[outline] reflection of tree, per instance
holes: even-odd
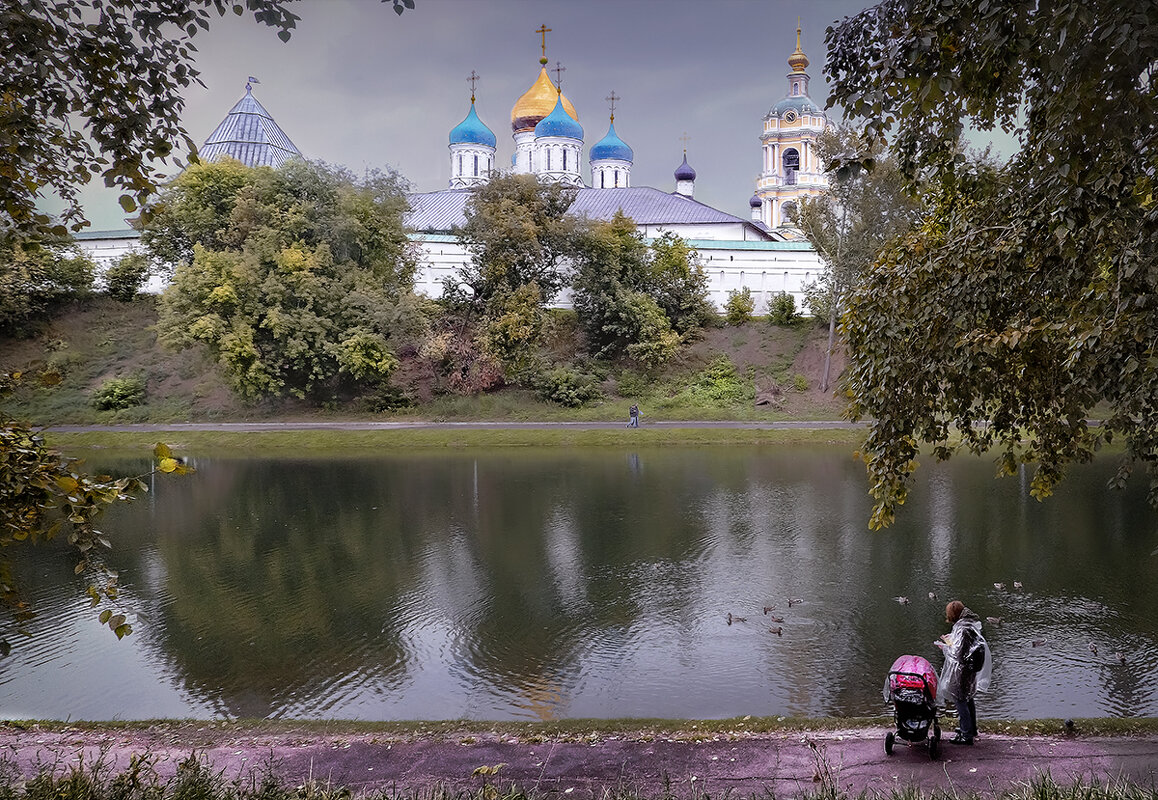
[[[1060,597],[1091,582],[1082,570],[1106,570],[1121,577],[1106,586],[1105,605],[1119,609],[1153,605],[1145,551],[1145,497],[1102,493],[1100,479],[1074,476],[1060,495],[1019,515],[1013,481],[993,484],[988,464],[964,461],[950,465],[952,481],[916,486],[909,503],[921,508],[932,493],[955,510],[933,518],[945,528],[933,542],[919,514],[904,515],[888,532],[869,533],[863,466],[829,451],[662,449],[638,451],[640,470],[620,453],[519,450],[335,460],[202,460],[193,479],[159,487],[159,496],[118,512],[117,528],[155,526],[159,567],[131,563],[125,548],[112,551],[123,576],[159,612],[139,629],[145,642],[157,641],[193,693],[234,715],[319,714],[364,692],[390,694],[408,691],[420,671],[446,669],[462,716],[472,716],[474,697],[499,696],[508,713],[546,717],[570,714],[575,687],[597,659],[632,663],[642,630],[660,629],[666,639],[657,644],[684,686],[731,656],[754,663],[742,685],[709,688],[744,713],[842,714],[880,712],[879,688],[890,662],[905,651],[934,658],[931,642],[944,630],[942,614],[947,595],[960,595],[983,616],[1024,614],[1031,624],[1054,625],[1022,596],[992,594],[992,581],[1021,579],[1042,597]],[[786,618],[784,637],[762,635],[760,607],[772,602]],[[748,627],[723,629],[727,611],[754,615]],[[1104,540],[1089,535],[1089,514],[1103,521]],[[986,629],[998,649],[1010,629]],[[1153,637],[1153,621],[1140,620],[1141,635]],[[804,605],[787,610],[788,596],[805,597]],[[913,601],[902,607],[891,598],[901,593]],[[1014,654],[998,651],[1008,670]]]

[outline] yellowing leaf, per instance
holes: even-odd
[[[172,458],[172,453],[169,447],[163,443],[157,443],[154,448],[154,456],[159,459]]]
[[[159,466],[160,471],[164,473],[171,473],[178,469],[180,465],[176,459],[169,457],[161,459]]]

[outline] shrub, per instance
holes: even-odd
[[[573,408],[580,407],[591,401],[601,398],[602,395],[595,377],[567,367],[558,367],[540,375],[536,387],[538,395],[542,400]]]
[[[807,377],[798,373],[793,376],[792,380],[793,388],[799,392],[804,392],[808,390],[810,385]]]
[[[130,302],[140,290],[149,276],[150,272],[150,264],[147,256],[142,253],[130,252],[121,257],[115,264],[107,269],[104,275],[105,291],[112,298],[122,302]]]
[[[725,321],[731,325],[740,325],[750,320],[755,308],[755,302],[750,289],[747,286],[740,290],[732,290],[728,292],[728,298],[725,304]]]
[[[750,393],[747,383],[739,375],[730,359],[726,356],[720,356],[696,377],[691,393],[700,401],[715,405],[726,405],[744,400]]]
[[[94,392],[91,398],[92,405],[99,410],[120,410],[143,404],[145,400],[146,392],[145,382],[142,378],[134,376],[109,379],[103,383],[99,389]]]
[[[819,323],[828,324],[832,307],[832,296],[825,286],[820,285],[816,281],[805,284],[803,288],[805,301],[811,315]]]
[[[796,305],[794,296],[786,292],[778,292],[770,297],[768,301],[768,316],[770,324],[783,326],[791,324],[797,317]]]

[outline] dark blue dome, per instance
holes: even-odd
[[[497,142],[495,134],[480,120],[476,113],[473,101],[470,110],[465,119],[450,132],[449,140],[451,144],[477,144],[495,148]]]
[[[589,154],[589,160],[593,162],[598,160],[609,159],[616,159],[631,162],[633,158],[633,150],[617,136],[612,122],[607,135],[596,144],[591,147]]]
[[[583,140],[583,130],[580,124],[566,112],[560,95],[552,112],[535,126],[535,137],[560,137]]]
[[[762,201],[759,196],[754,194],[749,200],[749,204],[751,208],[760,208],[762,205]]]
[[[696,178],[696,171],[688,164],[685,152],[682,164],[676,170],[674,174],[676,181],[694,181]]]

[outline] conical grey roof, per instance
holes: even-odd
[[[250,167],[263,166],[277,167],[291,158],[302,157],[300,152],[271,116],[252,95],[251,87],[247,84],[245,97],[240,99],[199,149],[199,156],[204,162],[225,156],[231,157]]]

